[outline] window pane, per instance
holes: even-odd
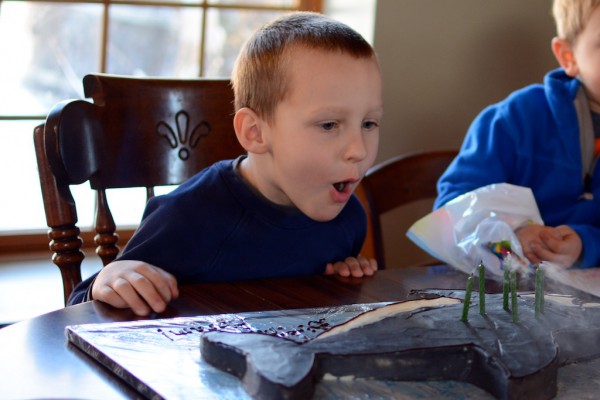
[[[328,0],[324,2],[324,13],[350,26],[362,35],[369,43],[373,43],[375,17],[376,9],[376,0]]]
[[[0,230],[23,230],[44,228],[46,224],[37,169],[37,165],[33,143],[33,130],[41,121],[0,121],[0,166],[2,186],[2,196],[0,196]]]
[[[0,171],[5,171],[2,175],[3,196],[0,196],[0,231],[33,230],[47,230],[46,221],[42,199],[33,140],[33,130],[35,126],[39,125],[41,121],[26,120],[24,121],[0,121]],[[109,190],[107,196],[118,227],[137,226],[141,218],[146,199],[145,189],[140,187],[135,189],[115,189]],[[95,202],[94,194],[87,183],[71,186],[71,190],[76,202],[79,222],[78,226],[83,229],[93,226]],[[173,187],[165,187],[156,189],[157,195],[170,191]]]
[[[146,203],[146,192],[145,188],[129,188],[125,189],[111,189],[107,191],[108,202],[112,213],[118,228],[120,229],[125,226],[132,227],[137,227],[141,219]]]
[[[207,34],[205,49],[205,71],[204,75],[208,77],[230,77],[234,62],[240,49],[252,32],[267,22],[284,13],[280,11],[233,10],[227,9],[209,9],[207,16]]]
[[[107,191],[107,196],[110,208],[119,230],[125,227],[137,227],[141,220],[146,203],[146,188],[125,188],[123,189],[111,189]],[[174,185],[172,186],[163,186],[155,188],[155,196],[168,193],[178,186]],[[92,222],[90,219],[90,227]]]
[[[212,4],[234,5],[243,6],[247,6],[251,5],[256,6],[264,6],[287,7],[297,7],[298,0],[211,0],[207,3]]]
[[[194,6],[201,7],[204,1],[205,0],[128,0],[128,2],[133,3],[145,3],[143,4],[150,3],[159,3],[164,4],[166,3],[175,5],[179,5]]]
[[[36,157],[33,142],[33,130],[35,126],[40,125],[40,121],[27,120],[23,121],[0,121],[0,171],[4,171],[1,176],[4,196],[0,196],[0,231],[35,230],[46,230],[47,227],[38,174]],[[71,189],[76,201],[80,228],[90,227],[92,225],[94,208],[94,198],[89,188],[89,183],[71,187]]]
[[[81,81],[84,74],[99,70],[101,19],[102,5],[86,4],[51,4],[16,2],[0,2],[0,53],[12,61],[0,63],[0,93],[7,94],[0,97],[0,115],[45,115],[55,103],[64,99],[82,97]]]
[[[140,76],[199,77],[200,36],[202,19],[200,9],[169,7],[114,5],[110,7],[110,18],[108,34],[107,72],[117,74]]]

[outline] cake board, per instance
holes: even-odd
[[[182,399],[191,397],[212,399],[246,399],[250,398],[236,377],[214,368],[203,361],[198,350],[202,333],[217,330],[229,332],[264,332],[300,342],[309,340],[334,325],[341,324],[366,311],[384,306],[390,303],[375,303],[338,307],[206,316],[70,326],[65,330],[69,341],[100,363],[133,387],[146,398]],[[453,399],[489,399],[494,397],[477,387],[466,383],[450,381],[432,382],[408,382],[329,378],[321,381],[316,387],[314,399],[361,398],[419,399],[424,398]],[[594,361],[562,367],[559,372],[559,392],[557,398],[585,398],[586,394],[600,391],[600,382],[594,382],[592,371],[599,369],[600,362]]]

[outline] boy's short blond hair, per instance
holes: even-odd
[[[600,4],[600,0],[554,0],[552,11],[556,26],[558,38],[564,39],[573,44],[578,36],[584,29],[593,10]]]
[[[372,47],[362,36],[347,25],[320,14],[309,12],[297,12],[282,16],[258,29],[244,45],[235,63],[232,75],[232,81],[235,97],[235,110],[245,107],[250,108],[265,120],[271,121],[278,103],[284,99],[289,89],[288,65],[294,62],[289,51],[300,46],[304,48],[327,51],[338,51],[359,58],[372,58],[376,61],[376,56]]]

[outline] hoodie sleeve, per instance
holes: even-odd
[[[589,225],[568,225],[577,232],[582,240],[583,248],[582,254],[579,262],[575,267],[584,268],[596,267],[596,266],[600,265],[600,228]]]
[[[510,133],[500,105],[496,105],[487,108],[474,120],[467,133],[459,154],[440,178],[437,185],[438,196],[434,204],[434,209],[438,209],[449,201],[463,194],[489,184],[507,182],[512,167],[507,165],[514,157],[517,145],[513,142],[514,133]]]

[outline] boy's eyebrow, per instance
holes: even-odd
[[[308,114],[314,117],[318,116],[323,113],[347,113],[351,111],[349,107],[341,106],[320,106]],[[374,113],[383,113],[383,104],[376,106],[367,111],[366,115]]]

